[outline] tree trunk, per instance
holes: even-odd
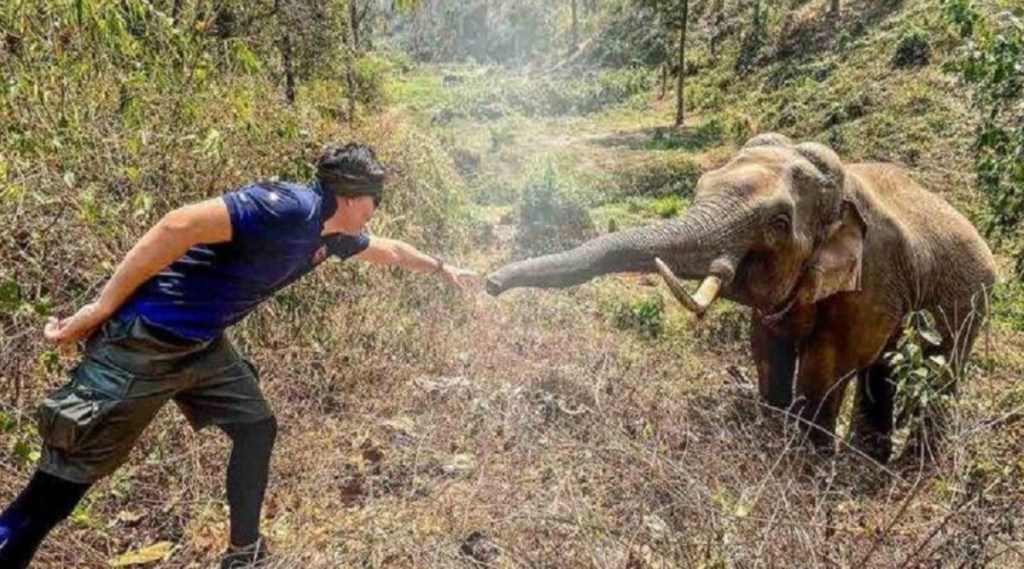
[[[282,38],[282,57],[285,74],[286,84],[285,89],[286,99],[289,104],[294,104],[296,98],[295,79],[293,66],[291,38],[285,31]]]
[[[722,0],[718,0],[713,6],[714,14],[712,18],[712,31],[709,40],[710,55],[713,63],[717,63],[718,57],[718,53],[719,41],[723,33],[722,28],[724,24],[724,4]]]
[[[357,50],[357,44],[356,17],[357,13],[356,6],[356,0],[348,0],[349,13],[347,29],[345,34],[347,46],[347,68],[346,73],[348,108],[348,118],[350,122],[354,123],[356,118],[356,93],[355,66]]]
[[[285,91],[286,99],[289,104],[294,104],[296,96],[295,89],[295,81],[292,54],[292,46],[288,22],[284,12],[286,0],[275,0],[275,11],[281,33],[280,44],[281,48],[282,64],[285,75]]]
[[[579,45],[578,34],[578,23],[577,4],[577,0],[571,0],[572,28],[572,44],[570,52],[574,53]]]
[[[183,11],[184,0],[174,0],[172,7],[171,19],[174,26],[178,25],[181,15],[182,9]]]
[[[677,73],[676,94],[676,107],[675,126],[678,127],[682,126],[684,122],[684,98],[683,91],[686,72],[685,65],[686,29],[687,29],[689,0],[682,0],[681,20],[679,32],[679,56]]]
[[[351,36],[351,47],[353,51],[357,50],[360,43],[360,19],[357,0],[349,0],[348,4],[349,12],[349,20]]]
[[[663,100],[665,98],[667,90],[667,84],[669,72],[669,65],[667,61],[663,61],[661,67],[661,89],[660,93],[659,100]]]

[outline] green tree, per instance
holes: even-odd
[[[1021,237],[1021,222],[1024,217],[1024,22],[1018,17],[1006,11],[992,21],[986,18],[972,0],[942,0],[955,32],[964,42],[961,49],[948,65],[973,91],[973,107],[979,119],[974,147],[976,172],[980,189],[985,192],[990,208],[986,231],[988,235],[1007,240],[1013,252],[1018,276],[1024,276],[1024,241]]]

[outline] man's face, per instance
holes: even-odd
[[[373,198],[369,196],[362,196],[352,198],[344,197],[338,198],[339,206],[337,215],[339,219],[340,230],[344,233],[350,235],[356,235],[362,232],[368,222],[372,217],[376,209]]]

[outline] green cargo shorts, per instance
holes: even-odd
[[[37,408],[37,421],[44,444],[38,469],[61,478],[80,483],[90,483],[112,473],[126,460],[134,444],[158,411],[172,398],[196,430],[215,424],[219,425],[260,421],[272,417],[272,413],[259,387],[256,369],[223,336],[207,341],[185,341],[169,335],[137,318],[122,322],[110,320],[86,342],[83,359],[72,371],[69,382],[53,392]]]

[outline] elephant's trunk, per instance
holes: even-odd
[[[659,259],[683,279],[698,279],[714,274],[720,278],[722,286],[727,286],[732,278],[738,258],[734,251],[746,241],[733,234],[744,226],[744,209],[740,206],[709,204],[696,207],[683,219],[601,236],[569,251],[511,263],[489,276],[487,290],[494,295],[518,287],[560,288],[579,284],[601,275],[620,272],[652,272],[657,270],[655,259]]]

